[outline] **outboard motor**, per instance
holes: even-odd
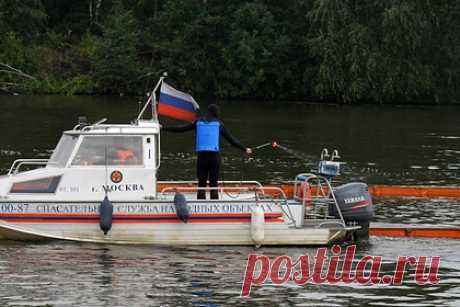
[[[186,200],[185,196],[181,193],[177,191],[174,197],[174,202],[176,210],[176,214],[177,216],[182,222],[187,223],[189,218],[189,211]]]
[[[100,228],[104,233],[105,236],[111,228],[112,227],[113,213],[113,206],[111,202],[109,200],[107,195],[106,195],[100,206],[99,211]]]
[[[374,216],[374,211],[372,199],[368,191],[368,186],[364,183],[348,183],[334,188],[334,194],[344,219],[346,223],[356,223],[362,227],[357,233],[358,237],[368,236],[369,226],[371,218]],[[329,204],[329,214],[336,217],[340,217],[334,204]]]

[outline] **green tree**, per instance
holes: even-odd
[[[151,18],[148,29],[147,39],[153,60],[153,69],[157,75],[162,71],[168,71],[175,84],[186,90],[212,97],[217,83],[217,71],[222,67],[221,52],[222,46],[225,36],[223,25],[224,15],[219,11],[224,5],[208,5],[204,2],[183,0],[166,2],[158,15]]]
[[[132,93],[136,91],[142,71],[137,52],[140,42],[139,28],[137,22],[133,17],[131,11],[125,9],[121,1],[116,1],[109,16],[103,26],[103,38],[97,43],[93,60],[95,77],[97,78],[99,87],[103,93]]]
[[[435,95],[439,101],[445,101],[449,102],[460,103],[460,35],[457,34],[460,33],[460,2],[456,1],[437,1],[432,3],[435,8],[433,12],[434,16],[433,19],[436,26],[432,35],[432,41],[427,45],[429,58],[433,64],[434,70]]]
[[[309,35],[309,48],[318,61],[318,70],[313,84],[315,92],[320,95],[333,95],[344,101],[411,101],[428,97],[434,97],[433,66],[429,59],[426,46],[432,41],[433,25],[431,2],[414,0],[375,2],[371,3],[348,0],[317,0],[309,16],[311,23],[311,31]]]
[[[429,60],[427,52],[430,49],[426,47],[432,42],[433,25],[431,18],[433,10],[429,1],[423,1],[414,0],[402,2],[396,1],[386,8],[382,15],[382,30],[385,31],[381,35],[383,41],[382,46],[384,57],[381,63],[382,69],[385,73],[381,86],[383,90],[381,94],[391,97],[395,97],[399,100],[404,99],[415,101],[427,96],[432,97],[434,92],[433,75],[434,68]]]
[[[228,98],[252,98],[316,100],[320,99],[350,102],[460,102],[460,14],[459,1],[405,0],[372,1],[340,0],[251,0],[218,1],[208,0],[195,1],[185,0],[86,0],[82,1],[60,0],[0,0],[0,88],[45,93],[79,94],[84,93],[137,93],[147,89],[163,71],[168,71],[172,82],[179,88],[212,101],[218,96]]]
[[[4,91],[9,92],[11,88],[15,90],[20,87],[23,81],[31,78],[29,74],[34,73],[37,62],[33,55],[33,49],[29,43],[34,41],[44,27],[47,19],[47,15],[40,0],[26,0],[22,1],[14,0],[0,0],[0,88]]]
[[[225,65],[220,75],[220,92],[228,97],[248,96],[275,97],[281,92],[292,72],[293,67],[285,65],[291,40],[276,21],[268,6],[261,1],[243,4],[231,17],[229,40],[228,45],[224,47],[223,56]]]
[[[31,38],[37,36],[44,27],[47,19],[47,14],[40,0],[0,0],[0,34],[4,34],[14,32],[24,37]]]

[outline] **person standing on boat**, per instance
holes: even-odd
[[[252,153],[251,148],[243,146],[236,138],[234,138],[219,119],[219,107],[215,104],[209,104],[206,116],[200,118],[196,121],[187,125],[179,126],[162,127],[163,130],[171,132],[184,132],[194,130],[196,135],[197,169],[198,185],[199,189],[197,195],[197,199],[206,199],[206,193],[205,189],[208,178],[210,187],[215,189],[218,184],[220,165],[221,161],[220,154],[220,136],[222,136],[232,145],[248,154]],[[211,199],[218,199],[218,191],[214,189],[211,192]]]

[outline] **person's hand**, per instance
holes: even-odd
[[[251,153],[252,155],[252,151],[253,152],[251,148],[246,148],[246,154],[250,155]]]

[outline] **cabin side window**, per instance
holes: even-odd
[[[33,180],[13,183],[12,187],[9,193],[55,193],[56,190],[62,176],[55,176],[57,177],[52,177]]]
[[[48,161],[47,166],[53,166],[64,167],[69,159],[72,153],[78,139],[78,137],[64,134],[61,138],[53,153]]]
[[[143,165],[142,144],[142,138],[138,136],[85,136],[72,162],[72,166],[102,166],[106,165],[115,166],[138,166]]]

